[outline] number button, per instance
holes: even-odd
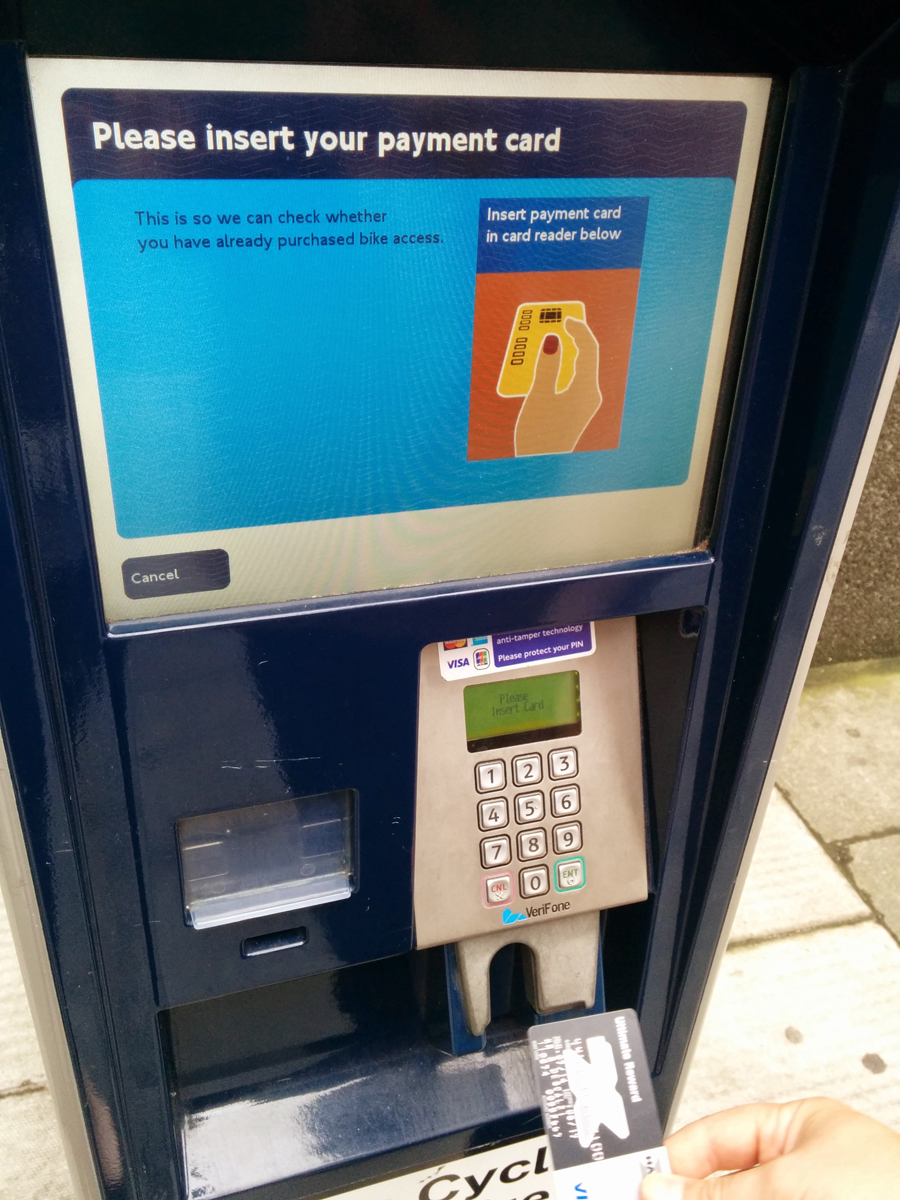
[[[475,772],[477,790],[483,793],[498,790],[505,786],[506,778],[505,763],[501,760],[496,761],[483,762],[476,765]]]
[[[551,778],[556,779],[570,778],[576,775],[578,770],[577,753],[574,748],[552,750],[549,754],[549,770]]]
[[[526,786],[539,783],[542,778],[542,762],[539,754],[520,755],[513,759],[513,775],[516,786]]]
[[[504,874],[487,877],[484,882],[486,902],[491,905],[509,902],[512,897],[512,880],[510,874]]]
[[[582,848],[582,830],[579,822],[573,822],[569,824],[555,826],[553,830],[553,845],[555,853],[572,853]]]
[[[544,820],[544,797],[541,791],[518,795],[515,799],[515,805],[516,819],[519,824],[528,824]]]
[[[508,808],[506,799],[501,798],[497,799],[481,801],[478,806],[479,826],[482,831],[504,828],[508,823]]]
[[[581,858],[575,858],[560,861],[556,863],[556,882],[557,890],[562,891],[579,889],[584,886],[585,879],[584,864]]]
[[[520,832],[517,836],[518,857],[522,860],[536,859],[544,856],[547,852],[546,834],[543,828]]]
[[[508,836],[500,836],[495,838],[482,839],[481,844],[481,861],[484,868],[507,865],[511,860],[511,844]]]
[[[525,869],[520,872],[520,892],[523,897],[532,897],[544,894],[549,890],[549,875],[547,866],[541,866]]]
[[[551,791],[551,810],[554,817],[562,817],[576,815],[580,810],[580,794],[578,785],[571,785],[567,787],[556,788]]]

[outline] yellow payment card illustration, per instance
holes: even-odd
[[[536,360],[546,334],[555,334],[560,340],[561,360],[556,388],[557,392],[565,391],[573,379],[577,354],[576,344],[564,329],[565,319],[570,317],[585,321],[585,307],[582,301],[547,301],[522,304],[517,308],[496,392],[503,397],[525,396],[529,391],[534,378]]]

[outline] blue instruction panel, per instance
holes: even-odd
[[[662,77],[647,77],[644,97],[609,94],[611,77],[597,76],[591,96],[567,77],[529,77],[535,94],[497,95],[499,76],[482,72],[482,94],[441,95],[449,73],[259,67],[244,72],[239,91],[207,70],[199,87],[179,64],[116,64],[45,68],[61,107],[35,105],[57,258],[78,268],[61,272],[69,347],[86,332],[89,351],[71,354],[106,613],[115,620],[524,570],[690,548],[769,85],[747,79],[695,80],[696,96]],[[584,530],[559,535],[580,512]]]

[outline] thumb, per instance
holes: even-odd
[[[653,1172],[643,1178],[640,1194],[641,1200],[774,1200],[773,1193],[767,1189],[757,1170],[750,1170],[699,1180]]]
[[[597,340],[588,324],[579,318],[567,317],[564,324],[566,333],[574,340],[578,353],[577,366],[576,370],[579,377],[596,383],[598,379],[600,350]]]
[[[678,1176],[653,1172],[644,1177],[640,1191],[640,1200],[683,1200],[684,1192],[684,1185],[690,1181]]]
[[[535,394],[544,397],[554,396],[562,358],[560,352],[560,338],[555,334],[547,334],[543,340],[536,360],[534,377],[529,395]]]

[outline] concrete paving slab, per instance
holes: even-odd
[[[770,800],[731,934],[732,943],[778,936],[794,932],[869,918],[871,911],[776,788]]]
[[[812,827],[828,842],[900,828],[900,741],[895,734],[900,718],[900,661],[892,659],[811,670],[777,777],[778,784]]]
[[[728,950],[723,962],[676,1120],[678,1126],[724,1108],[755,1101],[780,1101],[820,1094],[836,1097],[900,1130],[900,1024],[897,1001],[900,990],[900,949],[884,928],[872,921]]]
[[[900,833],[855,843],[848,847],[849,867],[857,886],[868,895],[872,903],[896,937],[900,938]]]
[[[0,895],[0,1097],[9,1090],[46,1085],[46,1077],[3,902]]]
[[[13,1200],[74,1200],[74,1194],[64,1156],[49,1091],[43,1090],[0,1099],[0,1196]]]

